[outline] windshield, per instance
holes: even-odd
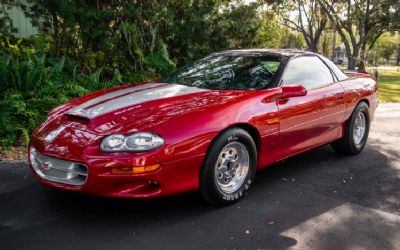
[[[181,68],[172,74],[161,79],[160,82],[172,83],[208,89],[227,90],[252,90],[268,88],[268,87],[274,78],[280,64],[279,59],[275,57],[245,56],[223,55],[212,55],[194,63],[194,64]]]

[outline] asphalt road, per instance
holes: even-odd
[[[352,157],[337,155],[328,145],[289,159],[257,173],[255,182],[245,199],[233,206],[216,209],[205,204],[196,192],[175,197],[152,200],[130,200],[108,199],[63,192],[43,187],[36,182],[28,171],[26,163],[0,162],[0,249],[207,249],[400,249],[400,104],[386,104],[379,107],[376,119],[373,124],[368,145],[362,154]]]

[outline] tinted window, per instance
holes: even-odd
[[[275,74],[279,67],[280,63],[278,58],[271,57],[251,56],[213,55],[198,61],[191,65],[178,70],[174,73],[161,79],[160,82],[180,84],[202,88],[211,89],[235,90],[258,89],[268,88],[275,76]]]
[[[339,81],[343,80],[349,77],[339,68],[330,60],[326,58],[321,56],[321,58],[331,69],[337,77]]]
[[[285,70],[282,80],[282,85],[291,85],[298,84],[302,85],[309,90],[314,89],[328,85],[330,83],[334,82],[331,71],[329,69],[318,57],[314,56],[303,56],[290,60]]]

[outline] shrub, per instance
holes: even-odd
[[[50,109],[75,97],[84,95],[98,89],[111,87],[122,83],[122,77],[118,70],[115,70],[112,80],[106,81],[101,81],[101,69],[89,75],[77,74],[75,69],[77,65],[65,58],[58,60],[48,59],[44,56],[32,55],[27,55],[23,58],[4,56],[0,57],[0,97],[1,95],[0,108],[1,117],[0,124],[1,128],[0,133],[0,147],[4,149],[14,145],[26,145],[29,141],[29,136],[35,128],[45,120],[47,113]],[[137,81],[147,79],[153,75],[145,74],[137,74],[131,79]]]

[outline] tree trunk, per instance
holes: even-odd
[[[351,52],[350,50],[349,53],[346,49],[346,56],[348,59],[348,64],[347,69],[350,70],[354,70],[355,68],[353,57],[352,53]]]
[[[59,58],[59,48],[60,50],[59,41],[59,28],[57,16],[56,12],[52,12],[52,23],[53,33],[52,38],[53,36],[54,51],[56,55],[57,58]]]
[[[314,42],[313,42],[308,46],[308,50],[312,52],[318,53],[318,44]]]
[[[360,59],[358,67],[359,70],[365,70],[366,62],[366,41],[361,45],[360,54]]]
[[[348,59],[348,69],[351,70],[355,70],[356,66],[357,66],[358,58],[360,50],[360,46],[354,45],[353,46],[353,51],[349,51],[349,52],[346,51]]]
[[[336,41],[336,27],[334,24],[333,31],[332,48],[332,60],[333,62],[335,57]]]
[[[350,47],[349,43],[342,37],[342,40],[345,46],[346,52],[346,56],[348,60],[348,65],[347,69],[350,70],[354,70],[355,68],[354,62],[353,59],[353,54]]]
[[[327,57],[329,57],[329,51],[328,46],[326,32],[323,37],[322,46],[322,54]]]
[[[400,43],[398,46],[397,62],[397,63],[395,64],[400,65]]]
[[[346,69],[351,70],[355,70],[356,66],[357,59],[356,61],[354,53],[350,53],[352,52],[348,53],[347,52],[348,64],[348,68]]]

